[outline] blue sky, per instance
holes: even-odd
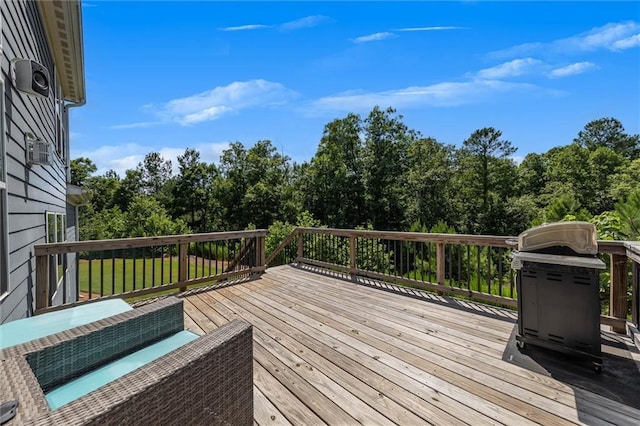
[[[147,152],[156,151],[173,160],[188,147],[197,148],[206,162],[216,162],[229,142],[242,141],[247,147],[264,138],[297,162],[309,160],[314,155],[325,124],[350,112],[366,115],[375,105],[396,107],[408,126],[440,141],[458,146],[477,128],[493,126],[517,147],[516,159],[570,142],[588,121],[607,116],[620,119],[629,133],[640,133],[640,2],[324,2],[98,1],[83,1],[83,14],[87,104],[71,112],[71,156],[88,156],[98,165],[100,174],[111,168],[122,174],[126,168],[134,168]]]

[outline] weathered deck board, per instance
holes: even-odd
[[[238,317],[254,324],[254,372],[255,420],[257,424],[467,424],[636,424],[640,423],[640,411],[587,391],[579,389],[502,361],[501,356],[514,325],[513,312],[462,301],[453,301],[421,293],[417,299],[347,282],[330,273],[321,274],[287,266],[270,269],[258,280],[185,296],[185,322],[205,332]]]
[[[316,332],[313,327],[307,327],[311,334],[303,334],[304,326],[299,330],[263,311],[255,308],[250,313],[238,305],[234,308],[240,313],[239,317],[252,322],[255,326],[270,334],[273,339],[306,356],[315,353],[325,358],[325,363],[335,364],[338,372],[334,377],[339,379],[343,371],[347,371],[359,378],[375,390],[371,400],[374,405],[382,405],[386,414],[388,410],[393,409],[393,413],[388,413],[393,419],[397,417],[399,424],[415,424],[413,416],[403,421],[406,412],[415,413],[424,421],[428,419],[440,419],[448,424],[464,424],[445,412],[430,408],[430,404],[402,387],[397,386],[387,378],[395,374],[395,370],[390,369],[389,373],[384,376],[377,373],[387,373],[384,369],[368,370],[366,366],[376,365],[377,361],[347,347],[339,348],[339,342]],[[232,305],[229,300],[217,294],[209,293],[214,299],[212,304],[215,309],[220,309],[220,304],[217,304],[216,299],[220,300],[222,304]],[[411,379],[407,378],[403,381],[411,384],[407,388],[416,387]],[[394,405],[396,401],[401,408],[395,409]],[[361,392],[366,392],[366,388],[361,388]],[[242,300],[238,303],[244,304]],[[346,352],[349,356],[342,354]]]
[[[574,410],[536,394],[524,387],[520,388],[502,380],[502,373],[488,365],[473,364],[469,367],[460,362],[462,357],[447,358],[446,351],[439,352],[437,347],[433,346],[426,350],[417,344],[420,337],[418,333],[405,333],[408,328],[396,323],[395,328],[383,325],[367,314],[365,320],[359,321],[359,316],[339,307],[340,301],[335,301],[331,304],[325,304],[320,300],[309,299],[317,306],[326,309],[326,312],[307,303],[300,302],[306,309],[326,315],[338,315],[337,319],[330,319],[328,325],[346,332],[350,329],[358,331],[358,336],[364,336],[360,340],[386,351],[395,349],[397,357],[419,367],[428,373],[443,379],[449,383],[455,384],[464,383],[462,387],[472,390],[487,400],[489,395],[493,395],[497,404],[507,409],[521,403],[508,395],[515,394],[522,398],[523,402],[572,418]],[[559,419],[549,417],[546,412],[528,413],[530,406],[521,407],[520,413],[526,413],[532,420],[562,423]],[[291,292],[291,297],[300,300],[307,300],[303,294]],[[286,294],[279,294],[283,299],[293,302]],[[495,375],[486,374],[486,371],[495,371]],[[557,391],[553,398],[559,398]],[[312,312],[307,314],[313,316]]]

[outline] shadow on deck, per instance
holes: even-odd
[[[283,266],[269,269],[260,279],[235,282],[223,287],[184,293],[186,326],[200,333],[216,328],[237,317],[254,325],[254,417],[257,424],[497,424],[640,424],[640,412],[617,394],[603,391],[594,373],[570,370],[560,365],[559,373],[549,372],[549,362],[533,355],[530,360],[539,367],[509,362],[513,331],[517,318],[515,311],[437,295],[364,278],[357,278],[312,267]],[[640,388],[637,355],[630,346],[618,345],[616,354],[625,358],[637,369],[625,372],[629,384]],[[562,376],[563,371],[574,379],[569,380]]]

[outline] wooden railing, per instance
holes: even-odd
[[[456,295],[510,307],[517,307],[517,297],[514,278],[515,273],[511,268],[511,253],[515,247],[516,237],[374,231],[318,228],[297,228],[267,257],[267,266],[288,263],[301,263],[343,272],[356,276],[366,277],[408,285],[444,294]],[[626,332],[626,324],[630,311],[633,323],[638,324],[638,271],[640,267],[640,246],[620,241],[599,241],[599,254],[609,265],[609,293],[608,314],[601,316],[601,323],[611,325],[617,332]],[[631,278],[631,269],[635,275]]]
[[[75,253],[76,290],[79,300],[120,297],[131,298],[178,288],[182,291],[191,285],[207,283],[260,273],[265,270],[265,242],[266,230],[226,232],[173,236],[73,242],[35,245],[36,293],[36,314],[50,308],[53,293],[65,288],[67,277],[65,271],[69,271],[66,254]]]

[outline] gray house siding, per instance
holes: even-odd
[[[6,127],[5,142],[5,157],[8,224],[9,280],[7,293],[0,296],[0,323],[31,315],[33,310],[33,286],[35,282],[33,250],[34,244],[46,243],[46,212],[67,213],[66,189],[67,159],[63,159],[55,152],[56,132],[56,120],[55,98],[53,93],[46,99],[37,98],[18,91],[11,83],[10,64],[14,58],[32,59],[47,67],[53,82],[55,71],[52,57],[46,38],[38,8],[34,1],[1,1],[3,51],[1,59],[1,71],[4,82],[5,120]],[[40,165],[26,166],[25,132],[31,133],[43,140],[49,141],[52,145],[52,164],[45,166]],[[68,227],[65,231],[67,239],[75,241],[75,216],[73,223],[67,219]],[[74,288],[73,292],[66,291],[68,297],[75,296],[75,285],[67,279],[67,290]],[[68,270],[68,278],[75,280],[75,270]],[[55,297],[59,302],[64,292],[60,288]],[[68,264],[75,264],[75,259],[69,257]]]

